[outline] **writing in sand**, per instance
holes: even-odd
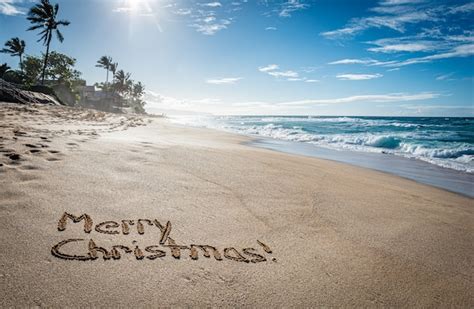
[[[52,255],[60,259],[86,261],[99,259],[100,254],[104,260],[117,260],[121,258],[122,254],[130,254],[138,260],[153,260],[166,257],[168,251],[174,259],[180,259],[182,255],[187,254],[193,260],[198,260],[200,253],[204,257],[209,258],[213,257],[216,261],[221,261],[225,258],[232,261],[250,263],[256,263],[268,261],[266,256],[272,254],[270,247],[257,239],[257,243],[264,253],[260,254],[257,249],[250,247],[239,250],[234,247],[227,247],[222,250],[210,245],[201,245],[195,244],[185,245],[177,244],[175,240],[170,236],[172,226],[169,220],[163,225],[156,219],[152,220],[146,219],[111,221],[101,222],[94,226],[92,218],[87,214],[83,214],[76,216],[65,212],[60,218],[58,222],[58,231],[65,231],[68,222],[79,223],[83,222],[83,229],[85,233],[91,233],[94,229],[97,233],[112,235],[123,235],[136,234],[143,235],[145,232],[145,226],[151,226],[146,230],[151,230],[160,231],[159,243],[141,248],[136,241],[132,241],[132,246],[121,245],[114,245],[106,248],[98,245],[93,239],[74,238],[63,240],[52,247],[51,251]],[[270,259],[275,262],[275,258]]]

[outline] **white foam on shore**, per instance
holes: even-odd
[[[420,134],[425,134],[415,131],[420,125],[412,123],[398,123],[394,121],[385,120],[363,119],[347,117],[333,117],[329,118],[309,117],[272,117],[268,116],[258,117],[242,117],[242,121],[236,122],[236,117],[225,117],[193,116],[185,117],[181,116],[170,119],[174,122],[187,125],[211,128],[245,135],[266,137],[288,141],[310,143],[318,146],[336,150],[383,153],[421,160],[435,165],[468,173],[474,173],[474,150],[472,145],[465,143],[455,143],[445,144],[427,143],[423,144],[416,141]],[[316,134],[305,131],[303,127],[298,125],[288,128],[274,122],[306,122],[308,121],[336,123],[345,122],[350,122],[365,126],[390,126],[408,128],[413,128],[413,130],[396,132],[368,132],[353,134],[342,133]],[[447,138],[443,132],[430,132],[431,140]],[[232,122],[226,121],[230,119],[234,120]]]

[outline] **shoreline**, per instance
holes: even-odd
[[[337,162],[282,153],[246,145],[247,137],[212,130],[173,125],[162,119],[140,118],[59,107],[0,105],[2,153],[0,171],[0,212],[1,240],[4,249],[0,254],[0,287],[4,293],[0,301],[1,306],[157,306],[214,306],[224,307],[247,306],[305,307],[324,306],[416,306],[472,306],[473,226],[472,199],[388,174]],[[50,251],[58,244],[69,239],[85,239],[77,243],[69,242],[59,249],[59,255],[84,256],[87,260],[60,259]],[[78,217],[85,213],[95,221],[85,224],[83,220],[61,219],[65,212]],[[209,258],[203,250],[192,245],[213,247],[219,252],[218,258],[209,251]]]
[[[176,125],[191,128],[202,128],[244,137],[249,139],[242,144],[252,147],[270,150],[282,153],[337,162],[374,171],[382,172],[394,176],[409,180],[470,198],[474,198],[474,190],[472,184],[474,181],[474,174],[436,165],[422,160],[389,154],[331,149],[302,142],[282,140],[274,138],[249,134],[240,133],[222,129],[198,126],[190,124],[177,123],[168,118],[172,125]]]
[[[314,145],[306,144],[298,142],[285,141],[269,138],[256,138],[246,143],[251,146],[259,147],[289,154],[298,155],[332,161],[386,173],[395,176],[414,181],[418,183],[427,185],[470,198],[474,198],[474,191],[471,184],[474,183],[474,174],[438,166],[424,161],[397,156],[390,154],[337,150],[329,149]]]

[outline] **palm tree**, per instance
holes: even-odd
[[[143,95],[145,91],[145,87],[140,81],[136,83],[133,86],[132,96],[136,99],[139,100]]]
[[[118,65],[118,63],[111,63],[110,66],[110,70],[112,73],[112,83],[114,83],[115,79],[115,75],[117,71]]]
[[[111,66],[113,65],[112,58],[109,56],[102,56],[97,62],[96,67],[98,67],[106,69],[106,80],[105,87],[107,88],[108,83],[109,71],[111,71]]]
[[[3,48],[0,52],[9,54],[12,56],[18,56],[20,60],[19,65],[21,69],[22,67],[22,57],[25,51],[25,41],[21,40],[17,37],[9,40],[5,43],[5,48]]]
[[[127,92],[130,86],[131,79],[130,81],[131,74],[130,73],[126,73],[122,70],[120,70],[116,72],[115,77],[116,82],[115,83],[117,91],[122,95]]]
[[[49,53],[50,44],[53,36],[53,32],[55,32],[58,39],[62,44],[64,38],[62,34],[57,27],[62,26],[67,26],[71,23],[66,20],[57,20],[57,16],[59,9],[59,4],[52,5],[48,0],[41,0],[41,2],[30,9],[27,19],[34,25],[27,29],[29,31],[39,29],[43,30],[38,34],[42,36],[37,42],[43,41],[43,43],[46,47],[46,50],[42,72],[42,84],[44,84],[45,74]]]

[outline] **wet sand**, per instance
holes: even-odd
[[[2,249],[0,253],[0,306],[209,306],[284,307],[335,306],[472,307],[474,239],[473,199],[383,173],[330,161],[287,154],[246,146],[247,138],[220,132],[172,125],[166,119],[117,115],[63,107],[23,106],[0,103],[0,217]],[[65,217],[65,225],[57,224],[65,212],[75,216],[87,214],[92,222],[89,230],[85,220],[75,223]],[[63,246],[52,248],[66,240],[73,240]],[[200,246],[210,249],[208,258]]]

